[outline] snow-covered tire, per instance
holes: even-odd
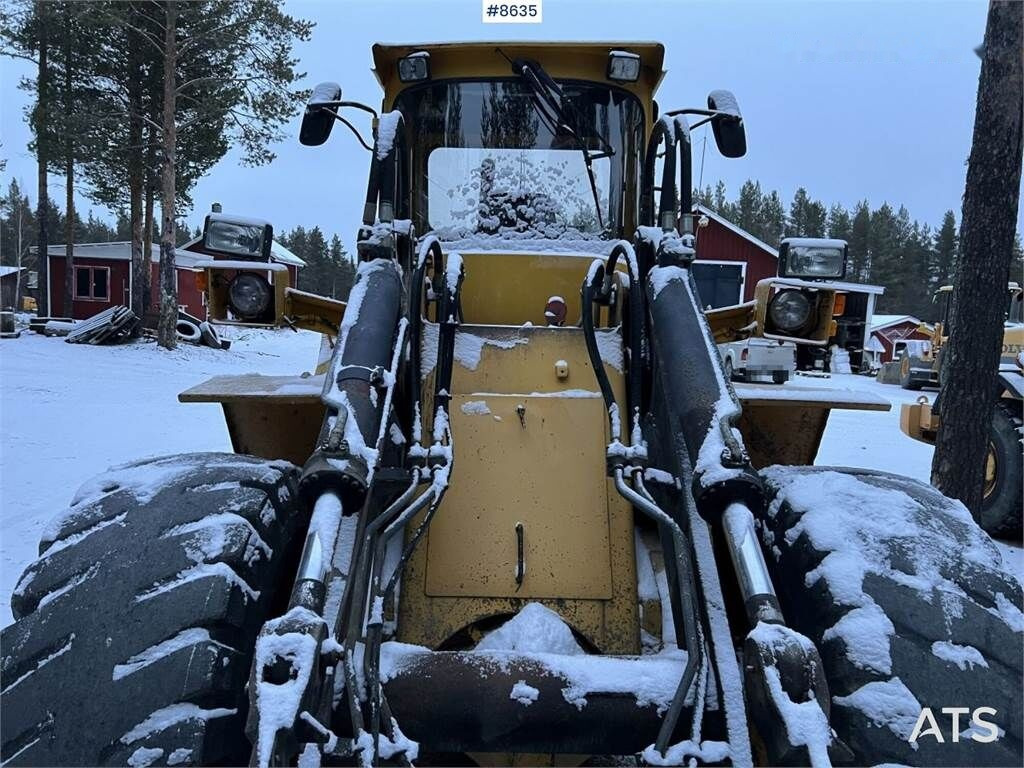
[[[200,341],[202,334],[199,326],[187,320],[179,319],[176,325],[176,332],[179,339],[183,341],[196,343]]]
[[[203,321],[199,327],[203,343],[212,348],[217,349],[222,349],[220,336],[210,322]]]
[[[990,433],[990,448],[993,452],[995,463],[995,485],[990,495],[984,498],[981,510],[977,518],[978,523],[993,537],[1019,540],[1022,528],[1022,476],[1024,469],[1020,402],[998,401],[993,411],[993,420]]]
[[[0,751],[4,765],[247,765],[250,746],[243,733],[247,700],[244,692],[256,636],[263,621],[281,611],[290,586],[300,514],[295,495],[296,469],[288,464],[226,454],[198,454],[145,460],[114,469],[83,485],[67,511],[44,530],[39,559],[25,571],[11,600],[16,623],[2,630]]]
[[[769,564],[788,623],[818,644],[832,697],[831,724],[853,752],[855,765],[1022,765],[1022,692],[1024,629],[1021,585],[1004,570],[999,551],[962,505],[919,482],[883,473],[830,468],[772,467],[762,471],[772,501],[759,525]],[[952,719],[941,708],[967,707],[971,712],[961,717],[960,731],[968,730],[975,709],[989,706],[997,712],[980,715],[1002,729],[995,742],[981,743],[969,735],[952,744]],[[927,734],[909,742],[924,706],[930,708],[943,733],[944,743]],[[979,736],[988,736],[987,728],[974,728]]]

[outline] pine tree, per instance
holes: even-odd
[[[332,282],[330,295],[335,299],[347,300],[355,279],[355,268],[338,235],[334,235],[331,240],[329,254],[329,258],[333,271],[334,276]]]
[[[869,252],[871,233],[871,215],[869,203],[865,199],[856,205],[850,229],[848,254],[849,258],[848,275],[851,280],[860,280],[869,281],[870,273],[870,259]]]
[[[760,184],[748,179],[741,187],[738,200],[735,206],[736,216],[733,223],[756,236],[761,225],[763,204]]]
[[[785,225],[785,212],[779,193],[774,190],[763,198],[760,219],[755,235],[769,245],[777,246],[783,236]]]
[[[808,208],[810,201],[805,188],[799,187],[796,191],[792,200],[790,206],[785,228],[785,234],[787,237],[794,236],[806,236],[805,227],[808,215]]]
[[[840,239],[849,242],[852,228],[851,219],[848,211],[840,204],[837,203],[832,205],[828,212],[826,227],[828,238]]]
[[[941,286],[950,284],[954,273],[958,243],[955,214],[952,210],[947,210],[943,217],[942,225],[935,235],[934,240],[934,248],[936,252],[936,262],[930,285],[932,291]]]
[[[715,187],[712,209],[724,216],[727,209],[726,187],[723,181],[719,180]]]
[[[870,269],[867,278],[869,282],[881,284],[886,287],[886,293],[879,297],[877,309],[883,312],[900,310],[901,292],[901,276],[899,267],[897,250],[898,244],[896,217],[889,203],[883,203],[878,209],[872,212],[870,224],[870,235],[868,243],[868,258]]]

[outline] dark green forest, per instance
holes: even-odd
[[[881,313],[908,313],[924,320],[937,320],[932,296],[936,288],[952,281],[958,250],[958,222],[953,211],[947,209],[936,226],[913,218],[905,207],[884,202],[874,208],[866,199],[849,209],[838,203],[827,206],[800,187],[787,207],[777,191],[765,192],[759,182],[748,180],[731,200],[724,183],[694,191],[694,198],[773,247],[785,236],[826,237],[845,239],[849,244],[848,280],[885,286],[886,290],[875,310]],[[317,225],[307,228],[301,226],[276,235],[276,239],[308,263],[299,273],[298,288],[346,299],[354,278],[354,265],[338,234],[327,234]],[[14,180],[0,202],[0,249],[4,266],[16,264],[20,221],[23,264],[32,270],[28,248],[34,243],[36,227],[33,208]],[[95,217],[91,211],[85,220],[75,213],[75,242],[130,240],[130,219],[122,212],[113,224]],[[1018,235],[1010,279],[1024,283],[1024,262]],[[50,201],[49,221],[56,232],[64,232],[65,214]],[[200,233],[181,222],[177,228],[179,245]]]

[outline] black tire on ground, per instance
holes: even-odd
[[[990,437],[990,448],[994,451],[995,465],[995,486],[991,494],[984,498],[981,513],[976,517],[978,524],[993,537],[1019,540],[1022,530],[1022,487],[1024,471],[1024,446],[1022,446],[1021,411],[1019,403],[997,402],[994,409]]]
[[[2,630],[0,754],[5,765],[247,765],[250,746],[243,733],[248,698],[244,691],[257,632],[265,619],[282,611],[290,585],[301,516],[295,497],[296,469],[290,465],[234,455],[198,454],[147,460],[115,469],[83,485],[67,513],[44,530],[40,559],[26,569],[11,600],[16,623]]]
[[[204,321],[199,327],[203,343],[212,348],[217,349],[222,349],[222,344],[219,335],[211,323]]]
[[[1020,691],[1024,642],[1021,585],[1003,569],[999,551],[962,506],[922,483],[884,473],[830,468],[772,467],[763,471],[771,503],[759,524],[766,555],[787,621],[818,645],[832,697],[830,720],[840,739],[853,750],[855,766],[895,763],[912,766],[1021,765],[1024,713]],[[996,740],[985,744],[968,735],[952,744],[952,721],[942,707],[967,707],[971,711],[960,719],[960,732],[967,731],[976,708],[989,706],[997,712],[980,715],[1003,730]],[[944,735],[943,744],[929,734],[909,742],[923,707],[929,707]],[[984,727],[972,732],[987,737]]]
[[[196,343],[200,341],[202,334],[199,326],[187,320],[179,319],[176,325],[176,332],[179,339],[183,341]]]
[[[904,355],[901,359],[900,378],[900,384],[903,389],[913,391],[919,391],[922,387],[922,381],[913,379],[910,368],[910,360],[908,356]]]
[[[789,378],[789,371],[774,371],[772,375],[773,375],[773,382],[776,384],[784,384]]]

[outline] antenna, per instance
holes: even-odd
[[[700,172],[699,174],[698,191],[703,189],[702,179],[703,180],[704,161],[706,149],[707,135],[707,128],[705,127],[703,139],[701,158]]]

